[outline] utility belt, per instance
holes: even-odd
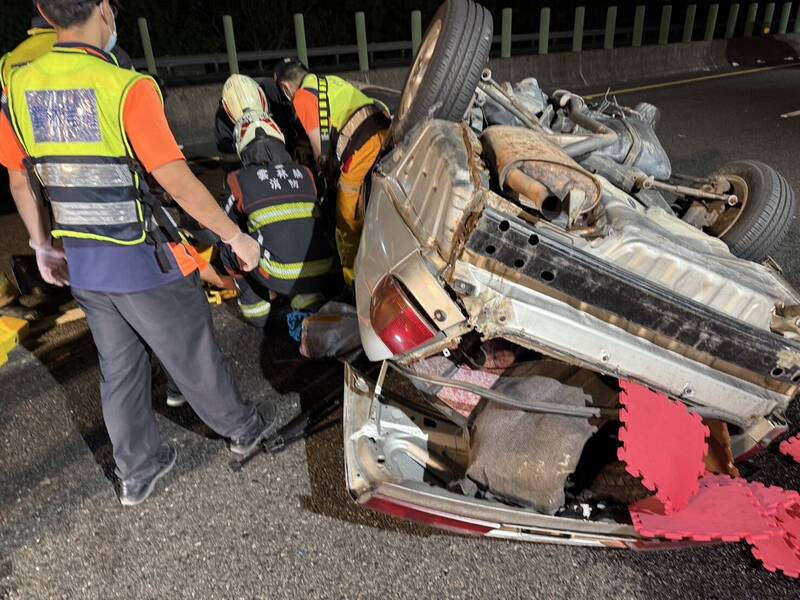
[[[320,170],[330,192],[335,192],[338,179],[341,173],[342,166],[371,138],[378,133],[387,129],[390,125],[390,119],[378,104],[368,104],[354,112],[340,131],[334,133],[332,142],[327,150],[324,146],[320,159]]]
[[[24,164],[37,200],[48,206],[50,212],[53,237],[97,240],[107,243],[128,246],[149,243],[155,246],[156,260],[164,273],[173,268],[165,248],[167,242],[180,243],[184,241],[175,221],[163,205],[160,198],[149,190],[142,167],[133,159],[105,163],[99,157],[95,163],[88,161],[42,161],[26,158]],[[83,191],[87,196],[114,193],[118,196],[117,201],[77,201]],[[60,188],[62,198],[54,201],[52,188]],[[139,184],[137,189],[134,183],[137,177]]]
[[[378,104],[369,104],[359,109],[351,116],[338,134],[336,142],[336,152],[337,160],[343,164],[372,137],[381,131],[388,129],[391,121]]]

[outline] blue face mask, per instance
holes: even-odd
[[[113,29],[108,40],[105,45],[104,50],[106,53],[110,53],[115,47],[117,43],[117,32],[115,20],[112,17],[112,21],[114,24]]]
[[[109,38],[109,39],[104,48],[105,53],[110,53],[115,47],[117,43],[117,33],[115,29]]]
[[[115,29],[109,38],[109,39],[104,48],[105,53],[110,53],[115,47],[117,43],[117,33]]]

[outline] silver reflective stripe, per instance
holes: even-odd
[[[224,210],[226,214],[230,215],[233,208],[234,208],[236,201],[235,197],[232,194],[228,199],[225,205]]]
[[[130,224],[138,222],[137,206],[135,201],[117,202],[87,203],[60,202],[50,201],[56,225],[88,225],[93,226]]]
[[[239,303],[240,310],[245,318],[260,318],[269,315],[271,310],[271,303],[266,301],[262,301],[257,303],[248,305]]]
[[[134,185],[132,172],[127,165],[119,164],[49,163],[36,164],[36,171],[44,187],[76,187],[89,188],[112,187],[130,187]]]

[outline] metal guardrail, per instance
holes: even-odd
[[[760,33],[787,33],[794,12],[793,32],[800,33],[800,5],[793,11],[793,1],[784,1],[776,24],[776,2],[765,2],[761,11],[760,1],[748,2],[743,22],[739,20],[740,3],[730,4],[722,31],[718,4],[709,4],[706,14],[697,19],[697,4],[689,4],[683,16],[673,19],[673,6],[667,3],[659,10],[640,5],[635,8],[633,28],[616,28],[618,6],[607,6],[604,28],[585,29],[585,6],[575,8],[573,30],[550,32],[551,8],[541,8],[538,31],[521,34],[512,34],[513,10],[507,7],[501,12],[500,34],[494,36],[494,53],[503,58],[510,58],[514,52],[546,54],[551,50],[582,51],[585,45],[610,49],[621,44],[637,47],[647,40],[655,40],[661,45],[678,41],[687,42],[699,40],[731,39],[739,29],[745,37]],[[421,13],[416,10],[411,12],[411,39],[406,41],[367,43],[366,17],[363,12],[355,13],[356,44],[309,48],[306,40],[304,14],[294,14],[295,49],[237,52],[233,19],[228,15],[222,16],[227,52],[184,56],[154,56],[147,20],[139,17],[138,21],[145,58],[134,59],[135,67],[168,77],[186,73],[193,67],[204,74],[238,72],[242,62],[253,66],[262,73],[279,59],[288,56],[298,57],[307,64],[313,64],[316,59],[325,58],[327,66],[334,69],[357,65],[362,72],[368,72],[370,67],[411,62],[421,43],[422,30]],[[659,24],[647,27],[646,19],[656,20],[651,13],[659,15]],[[394,55],[386,59],[379,55]]]

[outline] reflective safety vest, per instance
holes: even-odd
[[[38,180],[51,207],[53,237],[89,239],[121,245],[137,245],[147,239],[146,218],[142,200],[145,186],[141,178],[142,168],[136,160],[124,128],[123,109],[129,91],[138,82],[149,77],[119,67],[113,57],[111,62],[82,48],[56,46],[52,51],[26,65],[12,70],[8,87],[8,107],[13,127],[28,157],[29,172]]]
[[[259,273],[264,279],[259,282],[276,293],[289,296],[299,293],[312,293],[324,290],[335,274],[336,263],[332,247],[324,235],[313,176],[308,168],[295,164],[265,166],[251,165],[229,174],[228,183],[232,194],[226,209],[229,214],[234,211],[243,217],[248,231],[257,237],[266,251],[260,262]]]
[[[4,89],[8,83],[10,73],[13,68],[27,64],[49,52],[53,47],[58,39],[56,33],[53,29],[36,27],[31,29],[27,32],[28,37],[14,49],[5,55],[0,60],[0,89]]]
[[[327,76],[323,78],[313,74],[308,74],[303,80],[301,87],[316,92],[318,97],[322,95],[320,91],[320,80],[324,79],[327,83],[327,94],[330,118],[330,127],[339,132],[356,111],[365,106],[374,104],[374,100],[370,98],[352,84],[337,76]],[[325,124],[321,122],[319,127],[324,128]]]

